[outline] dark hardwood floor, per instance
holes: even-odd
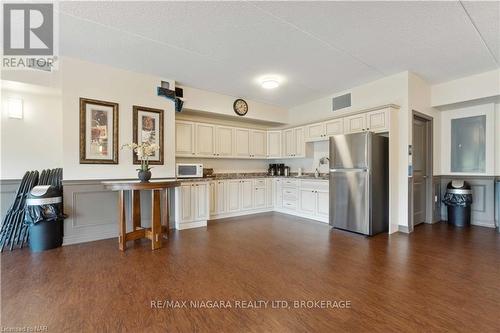
[[[370,238],[336,230],[330,231],[327,225],[277,213],[267,213],[212,222],[205,228],[173,232],[160,250],[151,251],[149,241],[130,242],[127,252],[119,251],[116,239],[74,245],[36,254],[23,250],[2,254],[1,259],[2,327],[47,326],[49,332],[168,332],[176,331],[189,332],[322,332],[345,331],[357,332],[422,331],[500,332],[500,235],[493,230],[484,228],[456,229],[443,223],[418,226],[412,234],[380,235]],[[184,309],[151,309],[151,301],[158,300],[226,300],[232,302],[243,300],[265,301],[326,300],[351,302],[351,308],[235,309],[188,308]]]

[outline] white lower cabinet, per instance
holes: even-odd
[[[231,213],[232,212],[236,212],[240,211],[240,185],[241,181],[239,180],[229,180],[227,183],[227,211]]]
[[[300,191],[300,195],[299,199],[300,205],[299,209],[302,213],[307,214],[314,214],[316,210],[316,198],[317,196],[314,190],[308,189],[301,189]]]
[[[205,226],[208,219],[212,219],[249,214],[258,212],[275,211],[299,216],[324,222],[328,222],[329,208],[329,191],[328,180],[302,180],[290,178],[250,178],[242,179],[215,180],[208,182],[184,182],[180,187],[175,189],[174,216],[175,225],[177,229],[182,229]]]
[[[175,189],[175,204],[171,212],[171,217],[175,224],[175,228],[179,230],[196,227],[205,226],[209,217],[209,211],[210,207],[209,200],[209,182],[188,182]]]
[[[240,202],[241,204],[240,209],[243,210],[249,210],[253,209],[253,181],[251,180],[241,180],[240,187]]]
[[[323,190],[318,190],[317,193],[317,208],[316,213],[317,215],[327,219],[329,218],[329,206],[330,202],[329,197],[329,191]]]

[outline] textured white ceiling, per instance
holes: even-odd
[[[59,6],[60,14],[60,44],[61,54],[173,79],[184,85],[247,98],[287,107],[293,106],[385,76],[407,70],[413,71],[431,82],[440,82],[497,68],[500,60],[500,2],[270,2],[261,2],[61,2]],[[276,90],[264,90],[254,80],[267,72],[286,76],[286,82]]]

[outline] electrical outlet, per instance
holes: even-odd
[[[434,197],[434,202],[437,203],[438,202],[438,198],[436,194]]]

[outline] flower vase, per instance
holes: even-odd
[[[142,170],[138,172],[138,177],[141,182],[149,182],[149,181],[151,178],[151,171],[147,170],[148,171],[144,171]]]

